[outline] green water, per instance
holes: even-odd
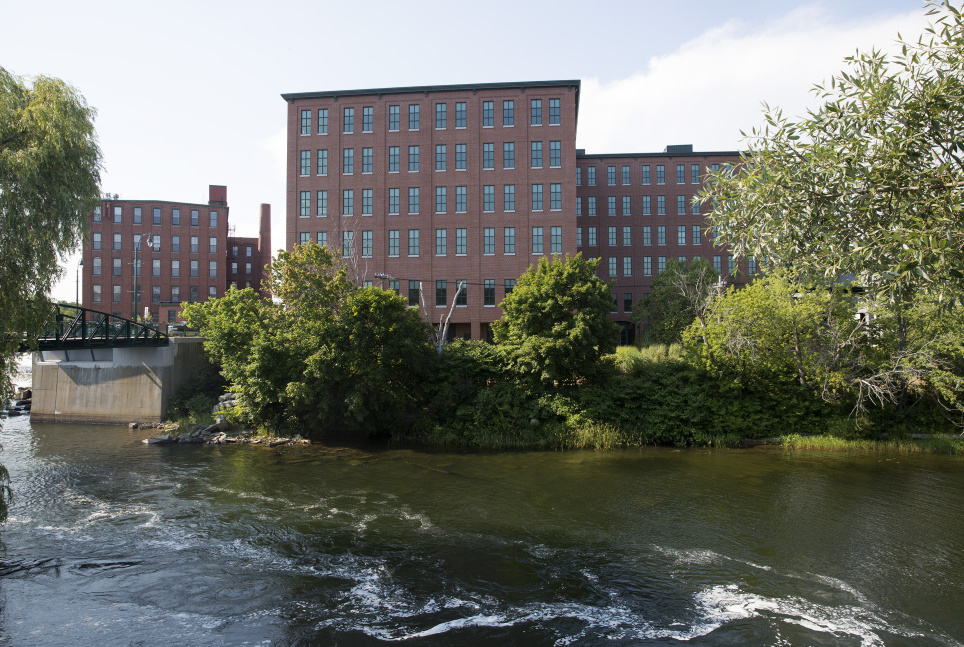
[[[398,641],[415,645],[960,645],[964,638],[964,460],[952,457],[786,452],[780,449],[529,453],[467,453],[386,448],[146,446],[139,441],[148,434],[115,427],[32,425],[25,418],[3,421],[0,459],[10,470],[17,500],[0,535],[6,547],[0,578],[0,645],[372,645]]]

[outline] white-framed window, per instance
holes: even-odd
[[[419,229],[408,229],[408,255],[411,257],[419,256],[420,252],[419,235]]]
[[[435,252],[436,256],[447,256],[447,229],[440,228],[435,230]]]
[[[316,217],[328,217],[328,190],[320,190],[316,192]]]

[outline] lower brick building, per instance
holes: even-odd
[[[270,205],[261,205],[260,237],[240,239],[229,236],[227,190],[225,186],[210,185],[208,203],[177,202],[164,200],[131,200],[107,195],[90,217],[90,230],[82,249],[83,287],[81,302],[83,306],[129,318],[144,318],[160,323],[179,321],[182,302],[196,302],[223,295],[230,284],[260,288],[263,277],[263,268],[270,256]],[[228,259],[242,257],[240,264],[234,265]]]
[[[653,276],[664,270],[669,259],[687,261],[702,258],[710,262],[723,279],[730,282],[742,281],[747,269],[740,273],[725,248],[716,246],[705,218],[709,206],[695,198],[703,188],[707,172],[740,161],[738,152],[694,152],[692,145],[671,145],[661,153],[612,154],[587,154],[581,149],[577,151],[576,249],[586,257],[600,259],[598,274],[603,280],[611,282],[614,296],[613,317],[623,328],[621,342],[631,343],[638,331],[630,319],[633,305],[649,292]]]

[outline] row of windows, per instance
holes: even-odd
[[[611,225],[608,229],[608,246],[613,247],[618,245],[619,240],[623,246],[630,246],[634,244],[631,226],[622,226],[620,235],[619,228]],[[692,225],[689,230],[690,234],[690,245],[702,245],[702,225]],[[667,226],[656,226],[656,245],[663,246],[667,244]],[[586,227],[587,246],[598,246],[597,227]],[[642,226],[642,245],[647,246],[653,245],[652,226]],[[676,245],[687,245],[687,225],[678,225]],[[577,227],[576,234],[577,247],[583,246],[583,227]]]
[[[148,236],[144,242],[148,245],[153,252],[161,252],[162,237],[156,234]],[[97,251],[103,250],[103,238],[101,232],[92,232],[92,250]],[[116,231],[112,236],[111,247],[112,251],[123,251],[122,234]],[[171,252],[181,252],[180,235],[171,235]],[[200,241],[199,236],[190,236],[190,253],[199,253]],[[212,236],[208,240],[208,253],[218,253],[218,237]],[[138,251],[142,250],[141,242],[142,234],[134,234],[131,249]]]
[[[329,172],[329,149],[316,149],[313,156],[311,150],[299,150],[299,174],[304,177],[310,176],[312,172],[312,157],[314,157],[314,171],[317,176],[327,176]],[[529,146],[529,162],[532,169],[545,168],[544,141],[530,141]],[[449,144],[439,144],[434,146],[434,170],[441,172],[449,169]],[[406,168],[411,173],[419,172],[422,167],[421,145],[409,145],[407,149]],[[503,169],[516,169],[516,142],[502,142],[501,160]],[[453,144],[453,170],[467,170],[468,144]],[[482,170],[494,170],[496,166],[496,143],[482,143]],[[342,148],[342,175],[351,175],[355,173],[356,165],[355,149],[351,147]],[[561,141],[551,140],[548,147],[548,163],[550,168],[560,168],[562,164],[562,150]],[[388,173],[397,173],[401,171],[402,146],[389,146],[388,151]],[[374,147],[362,147],[360,171],[366,175],[374,172]]]
[[[563,246],[562,227],[531,227],[531,253],[536,255],[549,254],[561,254]],[[444,228],[435,229],[434,252],[436,256],[447,256],[449,251],[449,230]],[[502,232],[502,254],[515,255],[517,240],[515,227],[503,227]],[[418,257],[421,253],[420,229],[408,229],[406,252],[409,257]],[[389,257],[400,256],[403,230],[388,230],[387,251]],[[457,256],[468,254],[467,228],[455,228],[454,251]],[[484,228],[482,251],[484,255],[494,255],[496,251],[496,228]],[[361,257],[368,258],[373,256],[374,240],[374,231],[364,229],[361,233]],[[343,231],[342,236],[342,256],[351,258],[355,252],[355,231]],[[329,242],[327,232],[318,232],[316,241],[319,245],[327,246]],[[311,234],[303,231],[298,238],[301,245],[311,243]]]
[[[307,219],[313,214],[318,217],[327,217],[329,213],[329,190],[299,192],[299,216]],[[356,202],[356,194],[361,196],[361,216],[373,215],[375,209],[373,189],[343,189],[341,197],[341,214],[345,216],[355,216]],[[529,203],[531,211],[544,211],[546,205],[544,184],[534,184],[530,186]],[[450,206],[449,187],[435,187],[434,212],[440,214],[448,213]],[[502,211],[507,212],[516,212],[516,184],[507,184],[502,186]],[[420,214],[421,202],[421,187],[408,187],[407,192],[407,213],[411,215]],[[496,185],[483,185],[481,200],[483,212],[494,212],[496,207]],[[469,209],[467,186],[456,186],[454,193],[454,213],[467,213]],[[548,206],[551,211],[562,211],[562,183],[551,183],[549,187]],[[387,212],[390,216],[400,214],[402,193],[400,188],[388,188]],[[311,206],[314,197],[314,208]]]
[[[469,294],[472,288],[465,279],[452,282],[453,293],[458,295],[455,298],[455,306],[467,306],[469,302]],[[496,279],[483,279],[483,306],[496,306]],[[445,280],[435,280],[436,297],[435,302],[437,307],[447,306],[448,302],[449,281]],[[418,307],[420,303],[420,280],[408,280],[408,304],[412,307]],[[505,297],[512,292],[516,284],[516,279],[503,279],[503,292]],[[389,280],[387,288],[401,295],[400,287],[401,280]]]
[[[153,252],[160,252],[162,248],[162,235],[153,234],[147,237],[144,241]],[[100,251],[104,249],[103,234],[99,232],[92,232],[91,246],[93,251]],[[111,251],[123,251],[122,233],[116,232],[112,234]],[[170,243],[171,253],[181,253],[181,235],[172,235]],[[190,236],[189,247],[190,253],[199,253],[200,245],[200,236]],[[218,237],[212,236],[208,238],[208,253],[215,254],[218,250]],[[132,249],[141,251],[142,234],[133,234]],[[252,246],[245,246],[245,253],[247,257],[251,257],[253,253]],[[237,257],[239,250],[238,246],[232,246],[232,255]]]
[[[548,111],[548,125],[561,125],[561,101],[557,98],[551,98],[546,101],[541,98],[529,99],[529,126],[543,126],[543,115],[544,101],[547,105]],[[329,108],[320,108],[314,113],[309,109],[300,110],[300,135],[311,135],[314,127],[316,134],[325,135],[329,134]],[[516,125],[516,100],[507,99],[501,102],[501,122],[504,127],[512,127]],[[434,107],[434,127],[438,130],[448,129],[449,121],[448,102],[435,102]],[[341,112],[342,122],[340,131],[344,134],[352,134],[356,132],[356,107],[342,107]],[[421,129],[421,103],[409,103],[407,107],[407,124],[409,132]],[[389,131],[400,131],[402,122],[402,104],[390,104],[388,108],[387,125]],[[496,102],[491,100],[482,101],[482,127],[494,127],[496,118]],[[468,119],[468,102],[454,102],[454,128],[466,128]],[[360,113],[361,132],[369,133],[374,131],[374,106],[362,106]]]
[[[606,196],[606,215],[614,216],[620,213],[625,216],[632,216],[632,206],[633,200],[631,196]],[[576,203],[576,212],[577,216],[585,215],[596,216],[598,212],[598,202],[596,196],[585,196],[586,208],[583,212],[583,196],[577,196]],[[641,215],[652,215],[652,196],[645,195],[639,196]],[[686,215],[688,199],[686,195],[676,195],[676,215]],[[667,211],[665,195],[656,195],[656,215],[666,215]],[[701,215],[701,203],[694,201],[690,201],[690,214],[695,215]],[[621,205],[621,210],[617,209]]]
[[[171,226],[181,226],[181,209],[172,207],[168,215]],[[122,224],[124,219],[124,210],[123,205],[114,205],[112,220],[113,224]],[[143,208],[135,205],[132,209],[132,223],[136,225],[143,224]],[[162,207],[152,207],[151,225],[162,225]],[[200,220],[199,210],[193,208],[190,212],[190,226],[199,226]],[[215,229],[218,225],[218,211],[209,211],[208,226]],[[103,222],[103,212],[101,206],[97,206],[94,211],[93,222],[98,223]]]
[[[617,166],[609,164],[606,168],[607,176],[607,185],[612,186],[617,185],[617,179],[621,180],[621,185],[632,185],[632,170],[630,165],[621,165],[621,172],[617,176]],[[687,184],[687,164],[676,164],[676,184]],[[689,164],[689,184],[700,184],[700,164]],[[587,186],[596,186],[597,182],[596,166],[585,166],[586,182]],[[645,164],[640,167],[640,180],[642,185],[651,185],[651,165]],[[661,164],[655,166],[656,176],[656,185],[666,184],[666,166]],[[577,186],[582,186],[583,167],[577,165]],[[709,166],[714,171],[719,171],[720,166],[717,162]]]
[[[103,259],[99,256],[94,256],[92,260],[92,276],[100,276],[104,275]],[[123,259],[115,257],[112,259],[111,275],[116,276],[123,276]],[[170,259],[170,277],[181,277],[181,259]],[[151,277],[161,277],[162,259],[151,259]],[[200,265],[198,260],[190,260],[188,264],[189,277],[199,277]],[[208,261],[208,277],[213,278],[218,275],[218,261]],[[136,276],[141,276],[142,267],[144,263],[143,259],[137,259],[136,263],[130,263]],[[245,274],[253,274],[253,265],[250,261],[245,266]],[[231,274],[238,274],[238,262],[231,262]]]
[[[723,267],[725,258],[727,273],[731,274],[736,271],[736,258],[729,255],[714,255],[711,259],[713,268],[718,274],[723,275]],[[619,257],[607,257],[607,262],[605,266],[600,265],[600,272],[604,266],[610,278],[618,277]],[[653,256],[642,257],[642,276],[650,276],[654,274]],[[632,276],[632,257],[622,257],[622,264],[623,276]],[[657,274],[666,270],[667,256],[656,256],[655,270]],[[749,258],[748,263],[748,273],[751,277],[757,273],[757,264],[755,258]],[[684,254],[676,258],[681,262],[687,262],[687,258]],[[695,255],[690,260],[700,260],[703,256]]]
[[[124,293],[121,285],[115,284],[111,286],[111,303],[123,303]],[[92,286],[92,299],[93,303],[98,304],[103,302],[103,286],[95,282]],[[161,285],[151,286],[151,302],[158,305],[161,301]],[[170,302],[180,302],[181,298],[181,286],[170,286]],[[193,285],[188,287],[189,300],[192,302],[197,302],[199,298],[199,286]],[[216,298],[218,293],[218,286],[211,285],[208,289],[208,298]],[[137,287],[137,301],[141,301],[141,286]],[[128,295],[132,292],[128,290]]]

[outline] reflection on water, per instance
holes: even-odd
[[[777,449],[539,453],[466,453],[383,448],[146,446],[139,442],[147,434],[116,427],[32,425],[21,419],[5,421],[1,436],[17,499],[2,535],[8,553],[0,565],[0,645],[315,644],[368,645],[397,641],[418,645],[716,644],[820,645],[959,645],[964,638],[960,609],[964,598],[964,461],[958,458],[789,453]]]

